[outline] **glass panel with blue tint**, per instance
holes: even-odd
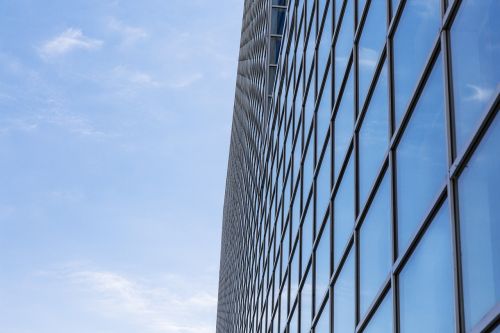
[[[400,321],[401,333],[440,333],[455,332],[454,311],[453,259],[452,255],[451,234],[448,203],[446,201],[442,206],[400,274],[399,279],[400,307]]]
[[[453,82],[456,135],[457,150],[461,152],[471,137],[486,109],[495,97],[500,88],[500,68],[498,64],[500,57],[500,21],[498,15],[500,11],[500,0],[463,0],[450,32],[452,55]]]
[[[315,328],[314,333],[328,333],[330,332],[329,327],[329,317],[330,309],[329,305],[330,303],[331,302],[327,301],[325,306],[322,310],[320,317],[317,322]]]
[[[374,181],[381,166],[385,154],[388,148],[389,138],[389,122],[388,99],[387,76],[386,66],[384,65],[378,79],[378,81],[372,96],[361,127],[358,138],[359,164],[359,194],[360,204],[364,205]]]
[[[301,192],[297,191],[294,198],[292,205],[292,220],[291,218],[292,224],[292,242],[295,241],[295,240],[298,235],[299,228],[300,224],[300,193]]]
[[[314,141],[312,136],[309,142],[307,150],[305,153],[303,168],[303,180],[304,198],[307,198],[312,185],[313,176],[314,172],[314,145],[313,147]]]
[[[344,248],[345,248],[352,232],[355,220],[354,189],[354,168],[352,158],[351,158],[343,176],[342,177],[340,186],[336,194],[334,202],[333,219],[334,251],[334,267],[337,267],[342,256]]]
[[[312,274],[310,269],[304,283],[302,287],[301,294],[301,332],[308,332],[311,326],[312,320]]]
[[[374,315],[369,321],[367,325],[362,332],[365,333],[390,333],[394,332],[393,323],[393,312],[392,310],[393,306],[392,297],[392,293],[390,289],[381,304],[378,307]]]
[[[307,95],[304,107],[304,123],[305,135],[307,135],[308,134],[312,124],[313,114],[314,116],[315,102],[315,95],[314,78],[310,83],[308,89],[308,95]]]
[[[335,62],[334,60],[335,92],[335,98],[338,96],[341,84],[343,80],[353,45],[354,29],[354,0],[347,0],[346,8],[341,22],[340,31],[335,44],[334,56]]]
[[[440,56],[434,65],[433,71],[430,75],[396,151],[397,189],[398,244],[399,254],[407,246],[411,236],[425,217],[425,215],[432,206],[441,186],[445,183],[447,172],[447,152],[443,95],[442,64]]]
[[[364,103],[369,87],[376,69],[377,63],[386,40],[386,1],[372,1],[369,7],[368,15],[365,21],[360,39],[358,48],[359,74],[359,106],[362,107]]]
[[[332,29],[332,14],[331,5],[332,1],[330,1],[328,7],[323,25],[322,35],[318,42],[318,55],[317,59],[318,63],[318,73],[320,82],[321,82],[326,66],[329,57],[331,53]]]
[[[316,42],[316,18],[315,11],[313,11],[312,23],[309,28],[309,26],[307,27],[310,29],[310,33],[308,37],[306,48],[307,47],[305,54],[305,63],[306,67],[305,68],[307,73],[313,62],[314,55]],[[309,23],[311,21],[308,21],[308,25]]]
[[[333,125],[334,131],[334,171],[335,169],[334,178],[337,179],[350,143],[350,140],[353,134],[354,122],[354,91],[352,69],[347,82],[346,81],[346,86],[342,95],[340,103],[341,103],[336,113]]]
[[[298,332],[298,314],[297,316],[298,311],[298,307],[297,306],[294,310],[293,315],[292,313],[291,318],[289,324],[288,332]]]
[[[331,170],[331,166],[330,139],[327,147],[320,167],[316,181],[316,218],[317,224],[321,223],[329,206],[331,190],[331,184],[330,180]]]
[[[281,292],[280,309],[280,327],[282,331],[286,326],[286,324],[288,317],[288,289],[287,284],[288,282],[286,278],[285,279],[284,285]]]
[[[305,270],[307,264],[310,258],[312,250],[313,234],[313,221],[312,216],[313,212],[312,205],[309,206],[305,215],[302,227],[302,233],[301,237],[302,245],[302,262],[301,264],[302,270]]]
[[[355,285],[354,262],[354,258],[353,251],[351,250],[333,287],[333,320],[334,332],[341,332],[345,333],[354,332],[355,326]]]
[[[330,123],[332,106],[331,95],[331,76],[328,68],[329,73],[325,81],[325,86],[324,84],[321,100],[318,107],[317,112],[317,118],[316,122],[317,132],[317,138],[320,151],[329,128]]]
[[[415,88],[419,77],[423,70],[432,49],[434,41],[438,38],[441,21],[441,7],[440,0],[407,0],[405,6],[403,13],[394,36],[393,46],[394,70],[394,91],[395,123],[398,124],[401,120],[410,99],[411,95]]]
[[[294,302],[297,295],[299,283],[299,250],[298,252],[299,247],[296,247],[296,249],[291,260],[290,269],[290,298],[292,304]]]
[[[361,317],[363,317],[388,276],[391,268],[391,214],[390,191],[390,176],[386,174],[377,191],[376,195],[362,224],[359,235],[359,249],[360,301],[360,311]]]
[[[467,329],[471,329],[485,314],[500,302],[500,158],[499,150],[500,136],[500,117],[497,115],[494,121],[460,177],[458,183],[460,220],[463,287],[465,320]]]
[[[330,220],[328,219],[316,249],[316,259],[315,263],[316,267],[316,274],[315,278],[316,282],[316,309],[318,309],[321,304],[323,297],[328,289],[330,277],[331,254],[330,247]]]

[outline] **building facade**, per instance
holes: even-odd
[[[245,0],[245,4],[224,208],[217,324],[217,332],[293,333],[298,332],[437,332],[500,332],[500,115],[500,0],[288,0]]]

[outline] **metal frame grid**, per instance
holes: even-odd
[[[395,121],[393,38],[408,0],[400,0],[395,9],[391,0],[367,0],[363,10],[359,7],[362,0],[292,0],[288,7],[284,1],[268,0],[246,0],[244,15],[224,209],[217,324],[217,332],[299,332],[303,324],[302,305],[305,301],[300,295],[309,287],[309,279],[313,280],[311,291],[311,331],[320,332],[315,327],[328,308],[329,331],[333,331],[333,288],[350,253],[355,257],[355,332],[362,332],[388,294],[392,299],[393,332],[400,332],[400,301],[398,277],[415,250],[445,200],[449,203],[453,263],[455,332],[465,332],[457,181],[498,113],[500,106],[499,90],[484,113],[466,148],[458,153],[456,147],[451,62],[450,31],[454,19],[462,4],[461,0],[441,0],[441,25],[399,125]],[[448,176],[406,248],[398,254],[396,151],[436,61],[441,55],[443,60],[443,67]],[[360,318],[359,236],[362,225],[385,175],[390,176],[392,268],[364,316]],[[387,63],[389,107],[389,144],[364,206],[359,201],[359,134],[383,66]],[[387,10],[386,37],[363,105],[359,105],[359,43],[370,5],[375,1],[385,1]],[[339,263],[333,263],[333,256],[335,224],[333,206],[349,162],[354,164],[355,222]],[[334,171],[334,147],[335,123],[351,71],[354,79],[354,127],[336,180]],[[353,4],[354,36],[345,70],[337,74],[333,61],[348,4]],[[316,251],[322,236],[328,232],[330,236],[330,287],[322,294],[316,293]],[[270,34],[268,26],[273,25],[271,11],[278,8],[286,11],[280,56],[276,65],[270,58],[270,39],[282,37]],[[330,204],[324,212],[316,208],[317,185],[320,168],[328,162],[331,182]],[[326,80],[331,80],[330,123],[327,133],[318,133],[319,107],[327,86]],[[500,307],[497,303],[470,332],[493,332],[500,320]],[[318,69],[320,46],[328,32],[323,31],[331,25],[332,29],[329,44],[330,53],[323,73]],[[334,75],[342,76],[339,92],[335,97]],[[325,156],[330,156],[331,160],[325,162]],[[276,72],[270,76],[269,68]]]

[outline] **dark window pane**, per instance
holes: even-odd
[[[396,151],[397,163],[397,187],[398,231],[398,244],[399,254],[407,246],[410,238],[431,207],[440,187],[444,183],[447,173],[446,144],[444,116],[442,69],[441,57],[439,57],[429,78]]]
[[[354,121],[354,99],[352,69],[350,74],[343,93],[341,103],[336,114],[334,121],[334,157],[335,155],[334,165],[335,173],[334,178],[337,179],[346,153],[353,133]]]
[[[385,43],[386,35],[386,1],[372,1],[369,7],[368,15],[365,21],[359,43],[359,106],[362,107],[371,81],[373,77],[381,51]]]
[[[333,290],[333,320],[334,332],[354,332],[355,324],[355,287],[354,264],[354,259],[353,252],[352,250],[343,266],[341,271],[335,283]]]
[[[393,323],[392,306],[393,308],[391,289],[389,291],[371,319],[370,319],[368,324],[362,332],[365,333],[390,333],[394,331],[393,327]]]
[[[500,10],[500,0],[463,0],[450,32],[452,52],[454,99],[455,97],[455,114],[457,147],[458,151],[462,151],[471,136],[486,108],[495,97],[500,85],[500,67],[498,63],[500,56],[500,21],[498,17]]]
[[[334,240],[334,267],[338,266],[343,251],[352,232],[355,218],[354,197],[354,171],[353,164],[351,159],[342,178],[341,183],[336,195],[334,203],[334,218],[333,222],[334,230],[333,228]]]
[[[337,97],[340,89],[341,83],[344,77],[344,74],[346,70],[350,54],[353,46],[354,28],[353,29],[354,21],[354,7],[353,9],[354,0],[347,0],[346,8],[341,22],[340,31],[335,44],[334,60],[335,68],[334,66],[335,80],[335,98]]]
[[[364,204],[378,172],[383,161],[384,155],[388,148],[389,139],[388,124],[388,102],[387,73],[385,65],[381,72],[368,108],[359,133],[359,182],[360,186],[359,191],[360,204]]]
[[[395,34],[393,43],[394,51],[395,111],[396,124],[398,125],[404,113],[414,88],[428,58],[434,42],[437,38],[441,21],[440,9],[441,11],[440,0],[408,0],[406,4]]]
[[[446,202],[439,211],[400,274],[399,278],[400,294],[400,324],[402,333],[420,332],[433,333],[439,333],[454,332],[454,296],[453,278],[451,234],[448,203]]]
[[[461,234],[461,241],[465,318],[467,329],[471,328],[492,308],[500,302],[500,208],[499,204],[500,192],[500,158],[498,145],[500,141],[500,117],[497,115],[483,140],[460,177],[458,182],[459,192],[459,203]]]
[[[386,174],[377,191],[376,195],[362,224],[359,237],[360,255],[360,314],[363,317],[384,282],[388,276],[391,266],[391,223],[390,184],[390,177]]]
[[[316,309],[318,309],[328,288],[329,284],[330,274],[330,262],[331,258],[330,253],[330,220],[328,219],[324,229],[321,235],[318,246],[316,250]]]
[[[286,12],[284,9],[278,8],[274,8],[273,7],[272,12],[271,35],[272,34],[277,34],[281,35],[283,32],[284,23],[286,16]]]

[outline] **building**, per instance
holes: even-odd
[[[500,0],[305,0],[245,0],[245,4],[224,208],[217,325],[217,332],[399,332],[500,332],[500,117],[498,113],[500,102]]]

